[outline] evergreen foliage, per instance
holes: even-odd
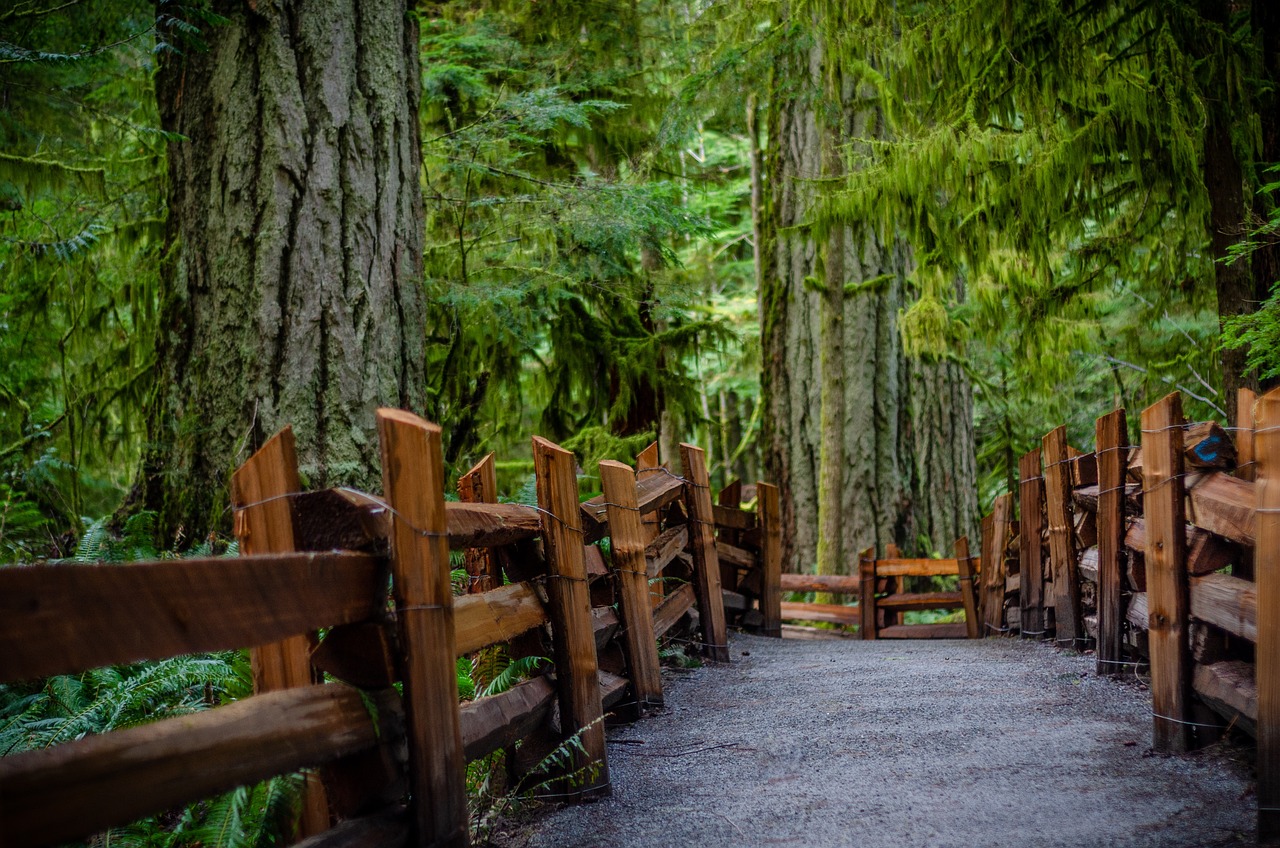
[[[656,2],[624,14],[610,5],[545,4],[511,7],[499,3],[466,12],[446,5],[424,24],[424,123],[428,216],[427,284],[433,305],[429,334],[432,415],[452,423],[445,459],[460,463],[496,446],[519,445],[530,429],[561,440],[586,429],[584,462],[633,452],[642,434],[654,435],[662,409],[694,422],[705,415],[694,362],[707,347],[740,348],[732,324],[700,301],[704,292],[687,287],[697,250],[708,250],[722,218],[723,198],[688,190],[694,178],[717,182],[715,162],[698,162],[657,143],[667,97],[661,87],[686,48],[670,37],[672,6]],[[611,51],[619,39],[637,47],[629,55]]]
[[[142,436],[140,424],[152,374],[165,156],[150,79],[156,28],[155,9],[148,3],[114,0],[85,4],[17,4],[0,19],[0,251],[0,423],[0,513],[0,549],[12,554],[60,553],[79,531],[81,514],[99,515],[114,508],[134,471]],[[48,520],[31,521],[33,506]]]

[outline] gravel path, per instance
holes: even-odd
[[[667,710],[655,717],[610,731],[611,798],[596,803],[558,809],[501,843],[526,848],[720,846],[855,846],[865,848],[1011,846],[1045,848],[1056,846],[1228,846],[1252,844],[1254,799],[1248,768],[1216,752],[1174,758],[1150,754],[1150,699],[1141,686],[1093,677],[1093,660],[1021,640],[877,642],[777,640],[734,634],[731,665],[665,674]]]

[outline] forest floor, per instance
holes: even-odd
[[[561,807],[495,837],[505,848],[671,848],[675,846],[857,846],[863,848],[1014,846],[1045,848],[1052,846],[1232,846],[1253,844],[1254,793],[1247,752],[1227,741],[1191,755],[1174,757],[1151,754],[1151,697],[1139,681],[1095,678],[1094,659],[1023,640],[943,641],[792,641],[733,634],[732,664],[664,674],[666,709],[654,717],[609,731],[612,796],[596,803]]]

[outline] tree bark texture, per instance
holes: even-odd
[[[827,238],[827,251],[842,243],[843,281],[829,280],[827,284],[853,287],[844,304],[843,505],[842,549],[848,553],[874,545],[881,553],[891,541],[908,552],[947,551],[955,537],[972,533],[978,515],[971,388],[961,369],[953,363],[914,361],[904,354],[897,325],[898,312],[909,303],[910,248],[899,239],[885,239],[870,226],[845,228]],[[778,66],[771,119],[771,191],[767,203],[762,319],[764,429],[763,440],[767,475],[783,490],[784,566],[788,571],[811,571],[816,560],[820,464],[820,292],[805,279],[819,279],[819,243],[800,226],[809,220],[824,150],[816,109],[807,92],[820,91],[824,62],[816,45]],[[864,109],[847,117],[850,132],[861,136],[877,113]]]
[[[186,138],[170,145],[166,328],[142,494],[147,507],[158,510],[164,527],[200,534],[220,523],[227,473],[285,423],[295,427],[301,470],[311,486],[376,486],[380,476],[374,412],[380,405],[420,409],[423,382],[422,207],[420,184],[418,24],[402,0],[214,0],[212,10],[229,20],[204,27],[203,42],[164,56],[157,84],[163,127]]]

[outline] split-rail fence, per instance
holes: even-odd
[[[0,681],[25,680],[136,661],[250,646],[255,695],[235,703],[0,759],[0,841],[8,848],[63,843],[269,777],[307,769],[296,836],[309,848],[345,846],[465,846],[469,834],[466,763],[505,749],[516,780],[558,748],[573,755],[551,786],[566,800],[590,799],[610,791],[603,722],[607,712],[633,719],[663,701],[657,640],[681,632],[711,660],[727,661],[726,623],[736,621],[777,636],[779,629],[780,514],[776,487],[756,485],[757,512],[739,509],[743,486],[732,484],[713,505],[703,450],[682,444],[679,473],[658,464],[655,448],[645,451],[635,468],[616,462],[601,463],[602,495],[580,504],[573,454],[539,437],[532,440],[538,505],[498,504],[491,455],[460,479],[458,502],[445,502],[440,428],[404,411],[378,413],[384,493],[381,498],[346,489],[302,492],[291,430],[278,433],[233,475],[232,496],[241,556],[114,565],[56,564],[0,568]],[[551,656],[549,669],[503,693],[459,703],[455,662],[499,643],[513,656]],[[467,593],[455,597],[449,550],[465,550]],[[608,537],[608,556],[592,543]]]
[[[1098,674],[1150,674],[1154,749],[1178,753],[1211,743],[1229,726],[1254,735],[1258,745],[1258,838],[1263,843],[1280,842],[1280,389],[1259,397],[1241,390],[1234,434],[1216,422],[1186,422],[1177,392],[1142,411],[1138,444],[1131,445],[1124,409],[1097,418],[1094,451],[1084,452],[1068,446],[1065,426],[1048,432],[1039,447],[1021,457],[1018,492],[1001,495],[982,524],[979,615],[987,635],[1013,633],[1095,653]]]

